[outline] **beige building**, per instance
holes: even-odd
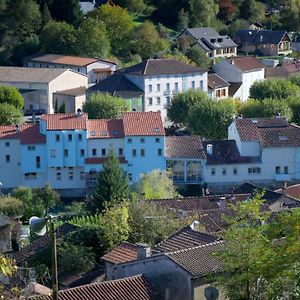
[[[226,98],[229,96],[229,86],[230,84],[222,78],[216,74],[214,73],[210,74],[208,74],[208,92],[211,98],[215,99]]]
[[[0,85],[13,86],[19,90],[24,98],[24,114],[31,114],[33,111],[38,114],[45,113],[54,113],[54,104],[53,94],[62,91],[83,87],[87,88],[88,84],[87,76],[68,69],[33,68],[11,67],[0,67]]]

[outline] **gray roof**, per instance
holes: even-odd
[[[81,86],[76,88],[64,90],[56,92],[58,94],[63,95],[74,96],[78,96],[85,95],[85,90],[86,92],[87,88],[83,86]]]
[[[207,51],[210,51],[214,49],[219,49],[231,47],[237,47],[237,45],[231,38],[227,36],[223,36],[216,32],[214,28],[208,27],[204,27],[200,28],[186,28],[187,32],[191,35],[202,48]]]
[[[246,42],[248,43],[255,44],[279,44],[282,39],[287,33],[286,31],[281,31],[261,30],[238,30],[235,35],[235,40],[236,40],[238,44],[242,44]]]
[[[15,82],[38,83],[48,83],[55,79],[59,76],[66,72],[70,72],[70,70],[58,68],[35,68],[15,67],[0,67],[0,82]]]

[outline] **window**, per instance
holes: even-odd
[[[6,162],[10,162],[10,155],[6,155]]]
[[[238,173],[238,169],[239,168],[235,167],[233,169],[233,175],[237,175]]]
[[[90,131],[90,136],[93,137],[95,136],[95,131]]]
[[[141,138],[140,141],[140,143],[145,143],[145,139],[143,138]]]
[[[128,173],[128,177],[129,181],[132,181],[132,173]]]
[[[106,130],[101,130],[100,132],[100,136],[104,137],[107,136],[108,136],[108,131]]]
[[[61,170],[61,167],[56,167],[57,172],[59,170]]]
[[[155,142],[158,143],[160,143],[160,138],[155,138]]]
[[[9,147],[10,146],[10,142],[5,142],[5,147]]]
[[[216,97],[224,97],[226,93],[225,94],[225,89],[218,89],[220,90],[216,90]]]
[[[200,80],[200,89],[203,90],[203,86],[204,86],[203,80]]]
[[[106,155],[106,149],[104,148],[102,148],[101,152],[103,157],[104,156]]]
[[[56,175],[56,180],[59,181],[61,180],[61,172],[57,172]]]
[[[171,98],[170,97],[166,97],[166,104],[169,106],[171,103]]]
[[[215,168],[211,168],[211,176],[215,176],[216,174],[216,169]]]
[[[276,174],[280,174],[280,166],[276,166],[275,168],[275,172]]]
[[[132,149],[132,156],[135,157],[136,157],[136,153],[137,155],[136,149]]]
[[[148,87],[148,91],[151,92],[152,92],[152,85],[149,85]]]
[[[74,170],[74,167],[70,167],[67,169],[71,170]]]
[[[227,169],[226,168],[222,168],[222,175],[226,175],[227,171]]]
[[[195,89],[195,81],[191,81],[191,88],[194,89]]]
[[[153,105],[153,98],[148,98],[148,104],[149,106]]]
[[[159,105],[161,104],[161,99],[162,98],[158,97],[156,99],[156,104]]]
[[[35,146],[32,145],[28,145],[27,148],[28,151],[35,151]]]
[[[85,172],[80,172],[80,180],[84,180],[85,178]]]
[[[141,157],[144,157],[145,155],[145,149],[141,149],[140,152]]]
[[[68,149],[64,149],[64,157],[68,157]]]
[[[25,179],[28,180],[35,180],[37,177],[36,173],[25,173]]]
[[[84,157],[85,153],[84,149],[81,149],[80,152],[80,156],[83,157]]]
[[[113,136],[117,136],[119,134],[118,130],[113,130],[112,133]]]
[[[40,168],[41,167],[40,156],[36,156],[36,168]]]
[[[72,171],[71,170],[68,174],[68,176],[69,180],[73,180],[74,176],[74,172]]]
[[[72,141],[72,134],[68,134],[68,141]]]
[[[167,83],[166,86],[166,91],[169,92],[170,90],[170,83]]]
[[[157,92],[161,91],[160,90],[160,84],[157,84]]]
[[[128,143],[131,144],[132,143],[132,139],[130,138],[128,138]]]
[[[251,167],[253,168],[248,168],[248,173],[251,174],[260,174],[261,172],[261,168],[259,167]]]
[[[160,147],[158,150],[158,156],[162,156],[162,149]]]
[[[123,155],[123,148],[119,148],[118,152],[120,157],[121,156]]]
[[[92,156],[96,156],[97,154],[97,150],[98,149],[94,148],[92,150]]]
[[[60,140],[60,135],[58,134],[56,134],[55,137],[56,142],[59,142]]]
[[[175,82],[175,91],[178,92],[178,82]]]
[[[288,174],[289,173],[288,170],[288,166],[285,166],[284,169],[284,174]]]
[[[82,141],[82,134],[78,134],[78,140],[81,141]]]

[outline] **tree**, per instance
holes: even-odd
[[[43,27],[49,22],[52,20],[51,14],[49,10],[49,8],[46,2],[44,2],[44,4],[42,6],[42,23]]]
[[[257,1],[253,0],[244,0],[241,5],[240,8],[240,18],[243,19],[251,21],[263,21],[264,17],[265,19],[265,13],[264,15],[265,8],[263,4]]]
[[[232,0],[220,0],[218,1],[219,9],[218,18],[219,18],[223,21],[227,22],[232,20],[237,10],[236,6],[230,1]]]
[[[125,99],[117,97],[111,96],[109,94],[101,93],[94,93],[89,96],[87,100],[83,106],[83,111],[87,113],[90,119],[111,119],[120,117],[121,113],[125,112],[130,110],[129,104],[127,103]]]
[[[76,39],[77,41],[76,54],[81,56],[94,57],[104,58],[108,56],[110,51],[110,43],[108,39],[105,25],[102,22],[89,18],[84,19],[76,33],[77,38]]]
[[[10,86],[0,86],[0,103],[6,103],[14,106],[18,109],[22,109],[24,105],[24,101],[22,96],[20,92],[14,87]]]
[[[189,22],[189,15],[187,11],[186,11],[182,8],[179,12],[178,14],[177,29],[178,32],[182,32],[184,30],[188,28]]]
[[[64,102],[60,105],[59,109],[59,113],[66,113],[66,103]]]
[[[55,102],[54,113],[59,113],[58,101],[56,98]]]
[[[152,13],[154,9],[154,7],[150,5],[143,0],[114,0],[114,4],[121,6],[123,8],[128,9],[128,11],[138,14],[143,14],[148,15]]]
[[[299,89],[296,85],[291,82],[286,80],[274,79],[269,79],[267,80],[254,82],[250,89],[250,98],[261,100],[266,98],[283,99],[283,100],[291,96],[295,96],[299,95]]]
[[[298,97],[291,97],[287,99],[286,102],[291,110],[292,114],[290,121],[299,125],[300,125],[300,98]]]
[[[194,47],[192,48],[191,48],[187,51],[186,56],[192,60],[195,64],[202,68],[208,69],[207,68],[212,64],[212,60],[207,57],[206,52],[202,49],[198,47]]]
[[[154,170],[149,173],[143,174],[138,182],[133,186],[133,191],[140,195],[145,199],[161,199],[174,198],[179,195],[174,187],[172,179],[165,173],[164,173],[159,170]]]
[[[230,99],[214,100],[209,99],[201,102],[192,107],[187,119],[187,127],[191,130],[193,134],[199,135],[205,138],[210,139],[223,139],[227,137],[227,133],[228,127],[233,120],[233,118],[236,112],[236,107],[234,101]]]
[[[18,199],[11,196],[1,196],[0,199],[0,213],[7,216],[11,217],[15,217],[20,216],[23,214],[23,203]]]
[[[282,23],[282,27],[287,30],[292,31],[296,31],[296,32],[300,30],[300,0],[287,0],[285,4],[283,10],[281,11],[280,18],[280,22]]]
[[[126,10],[118,6],[102,5],[96,10],[91,12],[90,15],[93,18],[105,24],[111,46],[111,50],[113,54],[121,57],[125,57],[128,52],[128,42],[130,39],[133,32],[134,24],[132,16],[128,14]]]
[[[14,106],[6,103],[2,103],[0,106],[0,125],[10,125],[19,124],[22,122],[23,118],[22,112]]]
[[[105,208],[109,208],[128,199],[129,195],[129,185],[128,180],[122,168],[121,167],[118,159],[112,150],[110,150],[107,159],[103,165],[103,171],[99,173],[97,184],[95,191],[91,197],[89,205],[90,210],[94,211],[98,211],[102,212]]]
[[[165,59],[173,59],[177,60],[186,64],[195,65],[195,63],[181,52],[177,50],[176,52],[176,50],[171,53],[167,53],[163,54],[162,58]]]
[[[134,43],[134,51],[138,53],[142,58],[143,59],[145,59],[153,57],[155,53],[162,51],[164,51],[169,48],[169,44],[167,40],[163,39],[160,37],[158,32],[152,22],[148,21],[146,21],[141,25],[139,26],[134,35],[135,42]]]

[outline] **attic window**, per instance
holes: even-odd
[[[254,123],[258,123],[258,120],[256,119],[252,119],[253,124]]]
[[[288,137],[284,136],[279,136],[279,140],[281,141],[285,141],[288,140]]]
[[[118,130],[113,130],[112,135],[113,133],[113,137],[114,136],[118,135]]]
[[[161,132],[160,131],[160,129],[158,128],[154,128],[154,132],[157,133]]]
[[[100,132],[100,136],[108,136],[108,131],[106,130],[101,130]]]
[[[95,131],[90,131],[90,136],[95,136]]]

